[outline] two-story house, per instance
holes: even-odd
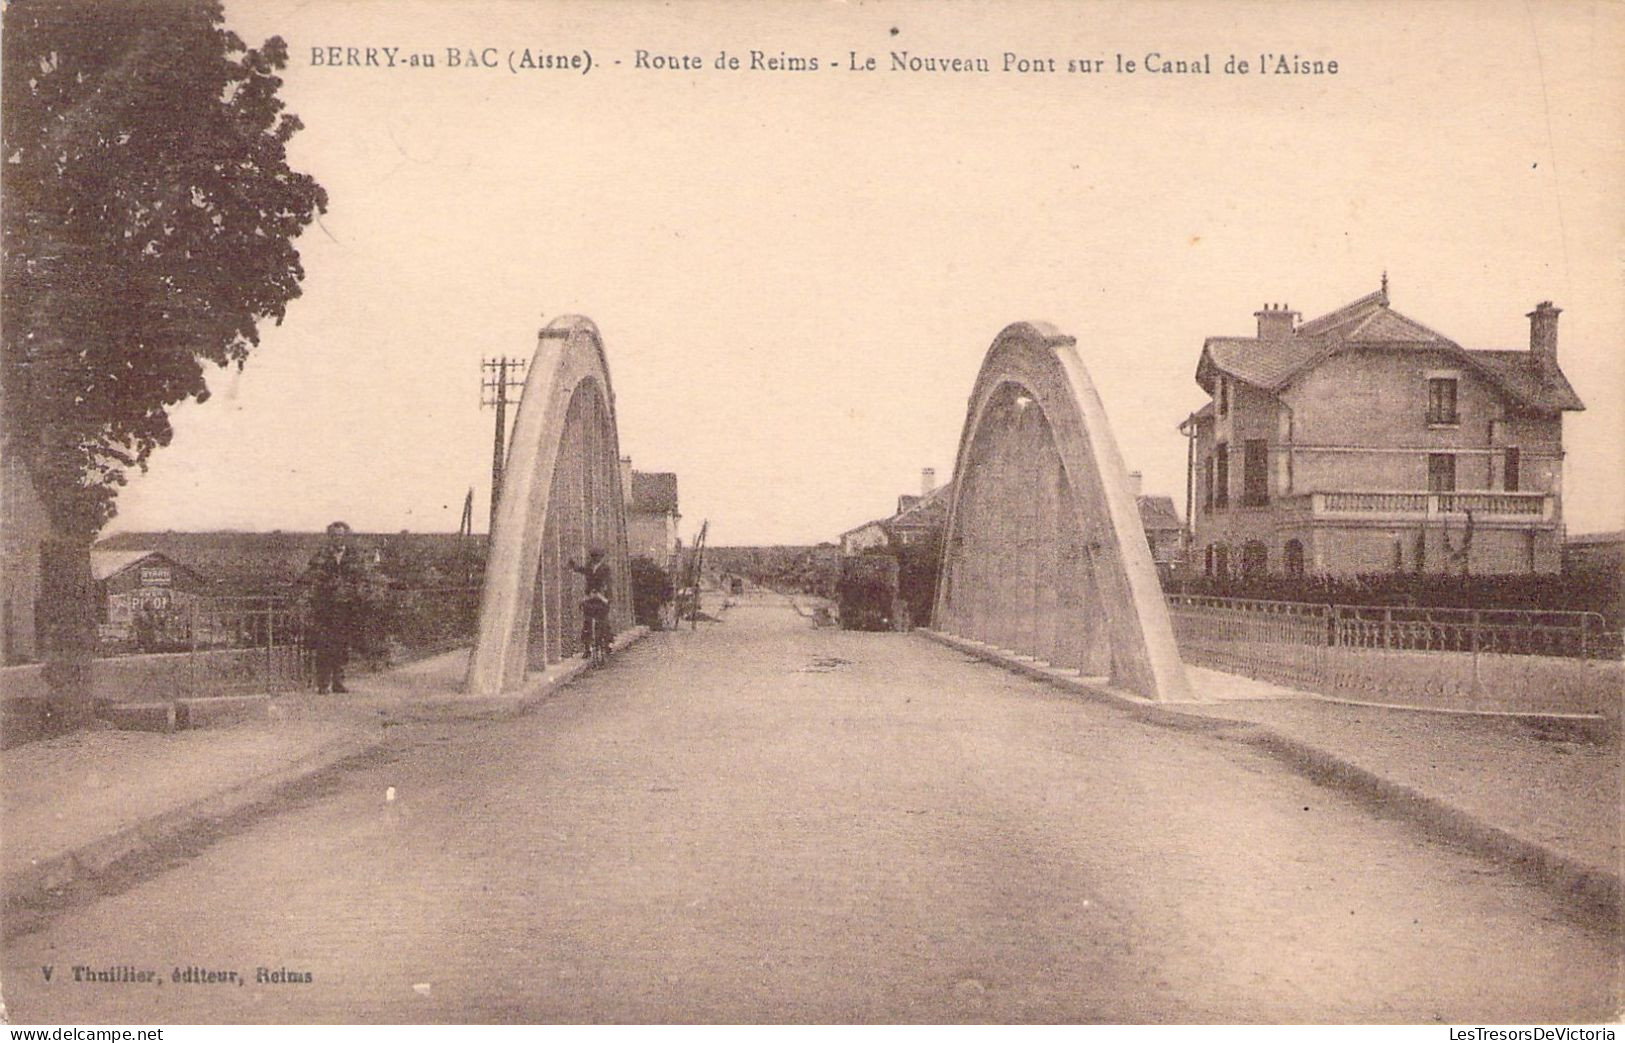
[[[1287,306],[1267,306],[1256,314],[1256,337],[1208,337],[1195,376],[1211,400],[1179,426],[1190,440],[1187,476],[1192,528],[1191,567],[1211,575],[1351,575],[1401,571],[1488,574],[1556,572],[1562,567],[1562,414],[1585,408],[1557,365],[1557,307],[1543,301],[1530,314],[1529,350],[1470,350],[1390,308],[1385,276],[1382,289],[1307,323]]]

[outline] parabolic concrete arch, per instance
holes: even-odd
[[[561,316],[539,332],[537,349],[529,367],[506,458],[503,486],[488,550],[478,632],[464,687],[470,694],[492,695],[521,685],[530,669],[539,669],[579,651],[579,585],[568,568],[569,560],[584,561],[590,548],[602,548],[614,572],[611,619],[616,631],[626,628],[631,619],[624,501],[613,393],[600,334],[593,321],[581,316]]]
[[[1183,701],[1192,698],[1131,487],[1103,407],[1071,338],[1042,323],[1015,323],[1001,332],[990,348],[972,393],[960,444],[934,620],[935,628],[1091,676],[1107,677],[1112,684],[1154,701]]]

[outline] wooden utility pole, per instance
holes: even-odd
[[[704,550],[709,520],[704,520],[691,549],[691,567],[688,587],[693,591],[693,601],[691,609],[691,630],[696,630],[700,606],[700,578],[703,562]]]
[[[507,405],[511,401],[517,403],[523,390],[526,361],[518,358],[501,357],[497,359],[482,359],[482,389],[481,406],[492,405],[495,409],[495,415],[490,506],[490,531],[494,531],[495,520],[501,493],[505,460],[507,427],[506,418]],[[510,391],[519,393],[510,396]]]
[[[468,537],[472,535],[473,490],[471,486],[467,493],[463,507],[459,530],[459,537]]]

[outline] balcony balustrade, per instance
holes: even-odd
[[[1478,519],[1533,522],[1551,522],[1555,517],[1557,498],[1555,494],[1543,492],[1430,492],[1378,491],[1321,491],[1285,498],[1281,501],[1283,505],[1306,511],[1314,518],[1351,519],[1355,518],[1422,519],[1465,515],[1470,512]]]

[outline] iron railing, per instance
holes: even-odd
[[[194,599],[184,612],[189,643],[189,686],[194,693],[271,692],[301,687],[305,676],[304,653],[304,623],[296,605],[282,597],[213,597]]]
[[[187,596],[167,602],[162,608],[137,608],[128,622],[101,625],[98,653],[114,676],[128,677],[133,690],[151,685],[167,693],[185,697],[242,692],[279,691],[297,687],[302,683],[305,625],[296,604],[284,597]]]
[[[1447,706],[1455,708],[1590,712],[1606,693],[1603,669],[1619,667],[1622,635],[1595,612],[1312,604],[1168,594],[1167,601],[1181,655],[1187,662],[1316,692],[1382,702]]]

